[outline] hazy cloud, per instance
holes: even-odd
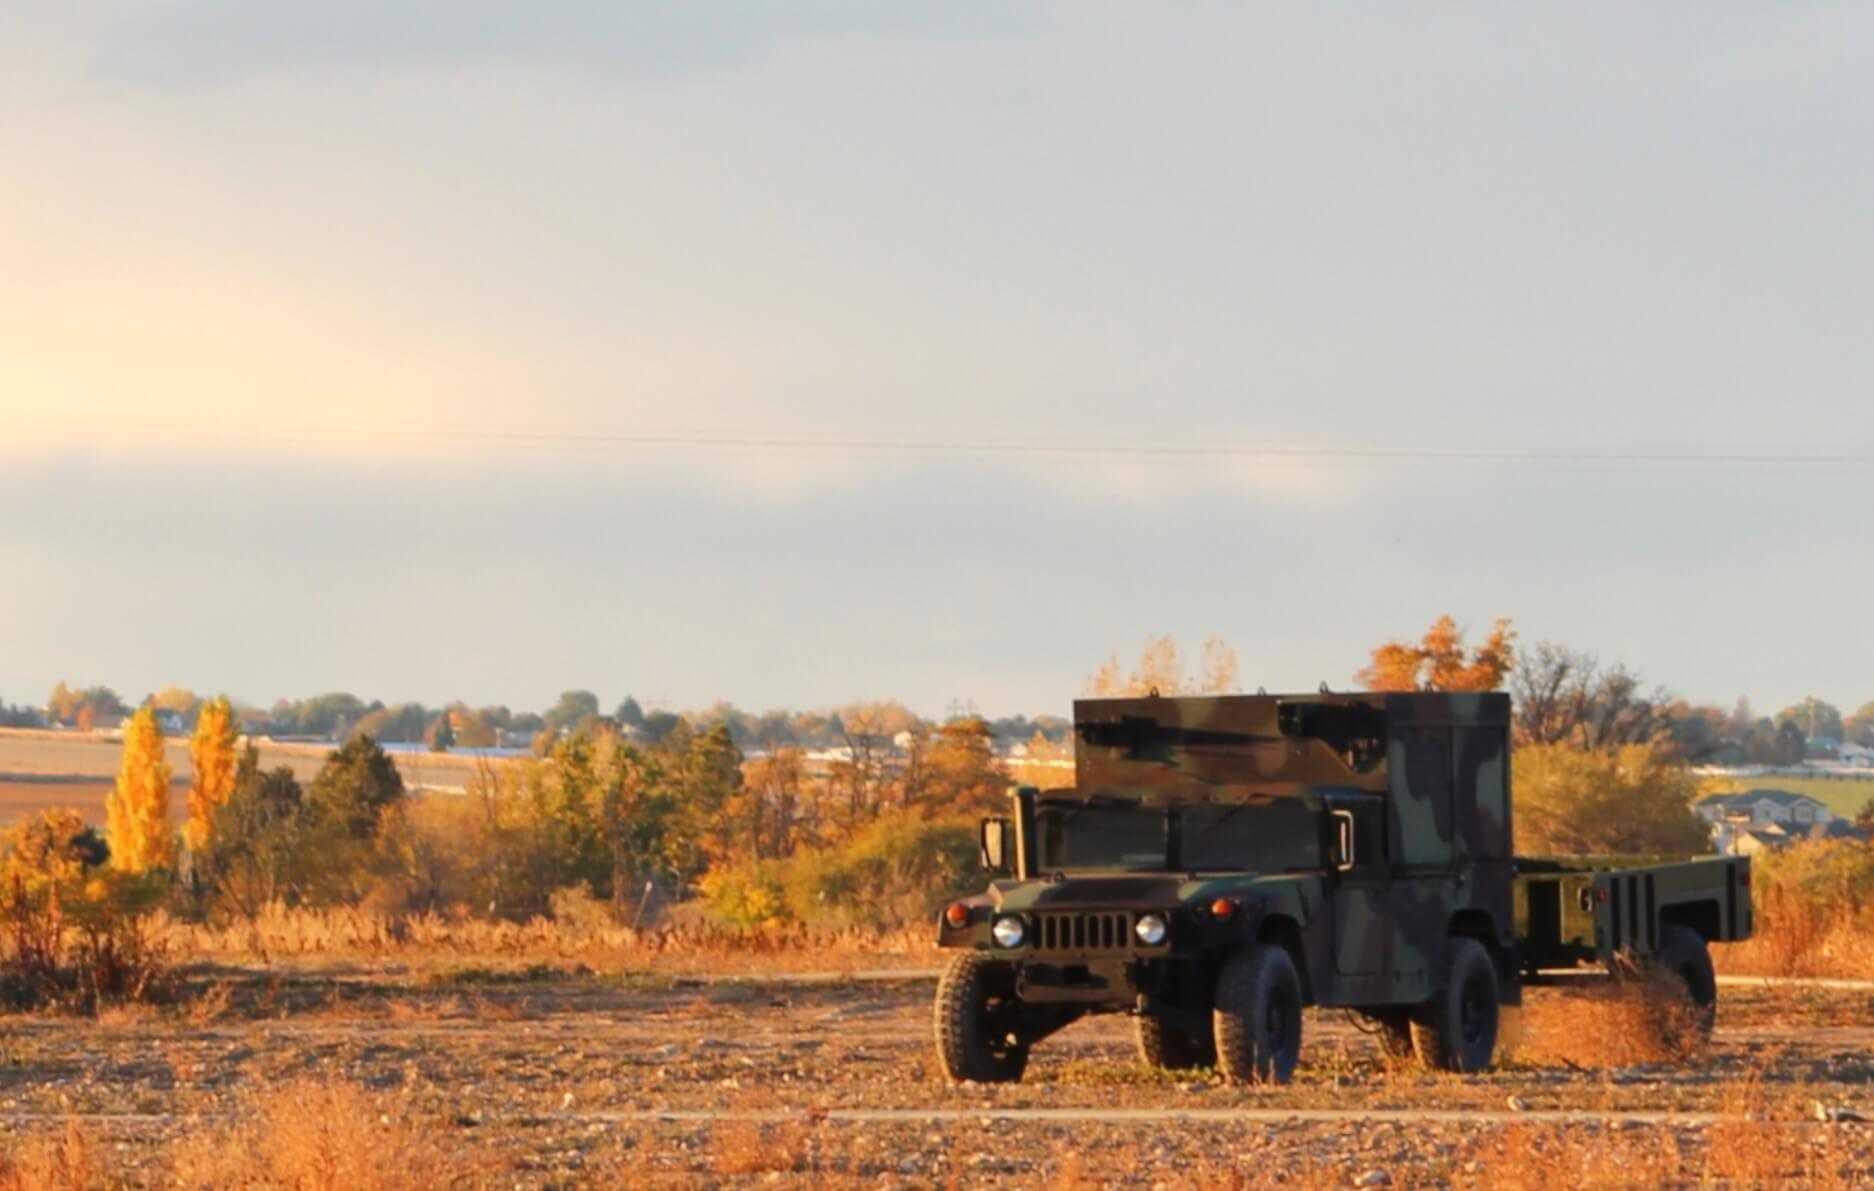
[[[946,39],[976,37],[1010,31],[1033,19],[1027,3],[950,2],[904,5],[855,0],[639,0],[627,4],[598,0],[291,0],[184,0],[152,7],[128,18],[103,38],[92,61],[101,73],[170,86],[206,86],[284,70],[446,69],[463,66],[514,65],[586,71],[610,78],[656,76],[732,67],[758,61],[789,39],[854,34]]]

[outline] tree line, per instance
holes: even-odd
[[[1606,664],[1590,652],[1546,642],[1518,650],[1506,620],[1484,642],[1467,648],[1452,618],[1444,617],[1418,641],[1383,643],[1356,679],[1373,690],[1410,682],[1437,686],[1493,679],[1513,694],[1519,742],[1602,748],[1643,743],[1666,745],[1688,763],[1785,765],[1836,755],[1843,743],[1874,747],[1874,699],[1849,713],[1815,696],[1762,715],[1744,698],[1729,707],[1694,703],[1646,681],[1623,664]],[[341,692],[276,702],[268,709],[234,706],[244,734],[336,740],[365,735],[383,743],[422,744],[441,749],[532,745],[540,734],[614,731],[646,746],[657,746],[681,725],[724,724],[742,750],[852,748],[859,737],[893,736],[929,721],[897,702],[858,703],[827,710],[749,712],[726,703],[687,713],[648,709],[629,695],[608,712],[593,691],[571,690],[542,712],[515,711],[501,705],[386,703]],[[1131,668],[1110,656],[1085,686],[1089,695],[1226,692],[1238,689],[1236,653],[1217,638],[1204,643],[1195,675],[1170,637],[1148,639]],[[0,701],[0,726],[91,728],[103,717],[126,716],[133,708],[106,686],[72,687],[60,682],[41,709]],[[1071,725],[1064,717],[1015,715],[985,720],[996,740],[1064,743]],[[171,715],[190,732],[207,700],[184,688],[169,686],[138,703]]]
[[[387,703],[337,691],[299,700],[280,699],[267,708],[230,704],[244,735],[338,741],[364,735],[382,743],[425,744],[436,749],[534,746],[543,733],[553,740],[578,732],[616,732],[642,745],[658,746],[681,726],[725,724],[738,749],[763,752],[791,748],[823,749],[852,747],[855,737],[891,737],[916,728],[931,729],[933,722],[895,701],[861,702],[825,710],[749,712],[726,702],[684,713],[647,708],[631,695],[607,712],[591,690],[569,690],[542,712],[514,711],[502,704],[474,707],[460,701],[433,708],[417,702]],[[0,726],[92,729],[106,720],[128,716],[134,708],[107,686],[76,688],[60,682],[41,709],[0,701]],[[984,720],[995,739],[1025,742],[1038,736],[1056,745],[1064,743],[1071,724],[1064,717],[1013,715]],[[135,704],[168,715],[185,732],[192,732],[208,700],[184,687],[165,687]]]

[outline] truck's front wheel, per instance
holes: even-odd
[[[1013,967],[970,951],[954,956],[939,981],[935,1010],[936,1048],[946,1075],[953,1081],[1018,1082],[1024,1073],[1029,1050],[1020,1036]]]
[[[1135,1018],[1136,1040],[1141,1060],[1149,1066],[1160,1069],[1182,1069],[1214,1066],[1218,1060],[1214,1039],[1209,1032],[1199,1035],[1181,1030],[1159,1018],[1147,1014]]]
[[[1478,1072],[1490,1067],[1496,1045],[1500,1000],[1496,967],[1487,948],[1472,938],[1453,938],[1446,941],[1443,972],[1436,994],[1414,1012],[1411,1023],[1412,1042],[1419,1059],[1426,1067],[1455,1072]]]
[[[1224,962],[1218,981],[1213,1021],[1218,1066],[1227,1080],[1237,1083],[1269,1081],[1288,1082],[1298,1062],[1302,1033],[1302,995],[1299,977],[1287,950],[1275,945],[1255,944],[1232,952]]]

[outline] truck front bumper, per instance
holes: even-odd
[[[1021,961],[1016,964],[1017,994],[1021,1000],[1031,1003],[1067,1003],[1087,1005],[1108,1005],[1115,1009],[1132,1008],[1141,994],[1155,992],[1159,985],[1161,960],[1133,958],[1089,959],[1083,962],[1055,961]]]

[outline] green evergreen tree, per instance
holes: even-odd
[[[311,784],[307,799],[310,811],[321,820],[338,826],[355,839],[367,839],[375,833],[386,811],[400,802],[405,792],[402,777],[389,755],[368,735],[357,735],[331,754]]]

